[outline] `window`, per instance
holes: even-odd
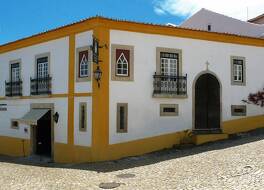
[[[126,103],[118,103],[117,106],[117,132],[120,133],[125,133],[127,132],[128,118],[128,104]]]
[[[246,116],[246,105],[232,105],[231,108],[231,115],[234,116]]]
[[[134,79],[134,65],[133,67],[134,61],[134,48],[133,46],[121,45],[116,45],[112,44],[111,47],[111,79],[117,81],[133,81]]]
[[[82,131],[86,131],[87,127],[87,103],[80,103],[79,108],[79,130]]]
[[[18,62],[14,63],[11,63],[10,67],[11,65],[11,75],[10,79],[11,77],[11,82],[18,82],[20,79],[20,63]]]
[[[179,55],[176,53],[161,52],[160,54],[161,70],[161,75],[175,76],[178,75],[178,59]]]
[[[232,57],[231,60],[231,74],[232,80],[231,78],[232,82],[231,81],[232,85],[244,85],[246,84],[245,77],[245,58],[241,57]]]
[[[117,55],[115,56],[119,59],[117,59],[116,75],[119,76],[129,76],[129,72],[128,74],[129,68],[128,69],[129,65],[129,50],[123,50],[117,49],[116,52]]]
[[[15,120],[11,120],[11,128],[14,129],[19,129],[19,125],[18,121]]]
[[[179,76],[182,75],[182,51],[178,49],[167,48],[157,47],[156,50],[156,74],[159,75],[175,76]]]
[[[207,26],[207,30],[210,31],[211,31],[211,24],[208,24]]]
[[[37,78],[40,79],[47,78],[49,75],[49,56],[48,54],[44,54],[42,55],[36,56],[37,72]]]
[[[91,56],[92,58],[91,54],[90,47],[86,46],[85,47],[77,48],[76,53],[76,64],[77,76],[76,80],[77,82],[81,82],[90,81],[91,79]]]
[[[178,116],[178,104],[161,104],[160,107],[160,116]]]

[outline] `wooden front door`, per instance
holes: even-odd
[[[195,87],[195,130],[207,131],[220,130],[220,85],[216,77],[210,74],[205,74],[200,76],[196,82]]]

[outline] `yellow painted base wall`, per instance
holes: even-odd
[[[222,125],[223,131],[223,133],[229,134],[233,134],[237,133],[250,131],[255,129],[264,127],[264,115],[259,115],[261,116],[256,116],[250,117],[234,120],[223,122],[223,127]]]
[[[59,143],[55,143],[54,148],[54,161],[58,163],[76,163],[91,162],[92,160],[91,148],[90,147],[78,146],[74,146],[66,144]]]
[[[227,138],[229,134],[233,134],[237,133],[250,131],[255,129],[264,127],[264,115],[223,122],[223,126],[222,124],[224,134],[218,135],[201,135],[194,137],[190,137],[190,131],[185,131],[169,134],[148,138],[133,141],[105,146],[104,148],[99,150],[94,147],[73,146],[73,145],[59,143],[55,143],[54,148],[54,161],[58,163],[73,163],[94,162],[99,161],[114,160],[126,157],[140,155],[151,152],[173,147],[174,145],[178,145],[184,143],[193,142],[197,144],[203,144],[203,143],[215,141]],[[30,155],[30,141],[22,139],[9,137],[0,136],[0,154],[12,156],[26,156]],[[24,152],[23,149],[23,142],[24,144]],[[192,140],[196,138],[196,141]]]
[[[21,156],[26,156],[30,155],[30,141],[25,139],[15,138],[10,137],[0,136],[0,154],[12,156],[23,157]]]

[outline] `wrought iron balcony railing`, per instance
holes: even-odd
[[[30,78],[31,84],[31,95],[47,95],[51,94],[51,84],[52,78],[48,75],[47,77],[41,78],[36,78],[34,79]]]
[[[22,96],[22,81],[21,80],[17,81],[13,82],[14,81],[6,82],[5,80],[5,89],[6,95],[7,97]]]
[[[187,94],[187,74],[184,76],[176,76],[162,75],[158,75],[155,73],[154,77],[153,75],[154,80],[153,87],[154,85],[154,90],[153,95],[163,95],[161,94],[169,95],[186,96]]]

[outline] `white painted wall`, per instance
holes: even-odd
[[[231,105],[242,104],[241,100],[247,98],[248,94],[260,90],[264,87],[264,76],[262,72],[264,69],[263,63],[264,57],[264,49],[260,47],[238,45],[232,44],[206,41],[182,38],[121,31],[111,30],[110,35],[110,40],[111,44],[115,44],[130,45],[134,46],[134,82],[128,82],[112,81],[109,77],[110,83],[110,123],[109,138],[110,144],[118,143],[180,131],[187,129],[192,129],[192,92],[192,87],[194,79],[198,74],[206,69],[206,62],[209,61],[209,70],[216,74],[222,84],[222,110],[223,121],[241,118],[231,116]],[[152,98],[153,86],[153,75],[156,70],[156,47],[162,47],[182,49],[183,62],[182,66],[183,74],[188,74],[188,99],[164,99]],[[246,56],[246,86],[231,86],[231,69],[230,56]],[[128,133],[116,133],[116,107],[117,103],[128,103]],[[160,104],[164,103],[179,104],[179,117],[160,117]],[[247,106],[248,116],[263,114],[263,109],[253,106]]]
[[[67,109],[68,102],[67,98],[60,98],[58,99],[54,98],[50,98],[48,99],[34,99],[22,100],[16,99],[10,100],[0,101],[1,104],[7,104],[7,111],[1,111],[0,114],[0,136],[5,136],[21,138],[30,139],[30,126],[26,125],[19,125],[19,129],[12,129],[11,126],[11,119],[17,119],[22,118],[29,110],[30,112],[30,104],[37,103],[53,103],[55,108],[54,111],[59,113],[59,119],[58,124],[54,123],[54,137],[55,142],[60,143],[67,143],[67,127],[68,129],[67,120],[68,116]],[[24,128],[28,128],[28,133],[24,133]]]
[[[75,145],[86,146],[91,146],[92,138],[92,97],[78,97],[80,98],[75,98],[74,115],[74,143]],[[87,129],[85,132],[79,130],[79,105],[82,101],[83,102],[87,103]]]
[[[68,89],[68,69],[69,61],[68,63],[69,55],[69,41],[68,37],[63,38],[32,46],[20,49],[6,53],[0,55],[0,82],[1,80],[0,87],[0,97],[5,96],[5,87],[4,80],[8,81],[10,76],[9,75],[9,61],[14,60],[21,59],[22,63],[21,64],[21,78],[23,82],[23,96],[30,96],[30,77],[36,77],[35,57],[36,55],[45,53],[50,52],[50,73],[52,77],[52,94],[62,94],[67,93]]]
[[[80,33],[76,35],[76,49],[78,48],[87,46],[91,46],[93,42],[93,36],[92,38],[93,32],[94,31],[85,31],[87,32]],[[92,81],[87,82],[76,82],[76,76],[75,79],[75,92],[78,93],[83,93],[92,92]],[[94,64],[91,64],[91,71],[92,69],[92,65]],[[90,53],[89,56],[92,56]],[[79,63],[74,63],[77,64]],[[76,55],[77,57],[77,54]],[[75,59],[76,61],[76,58]],[[76,73],[77,75],[77,72]]]

